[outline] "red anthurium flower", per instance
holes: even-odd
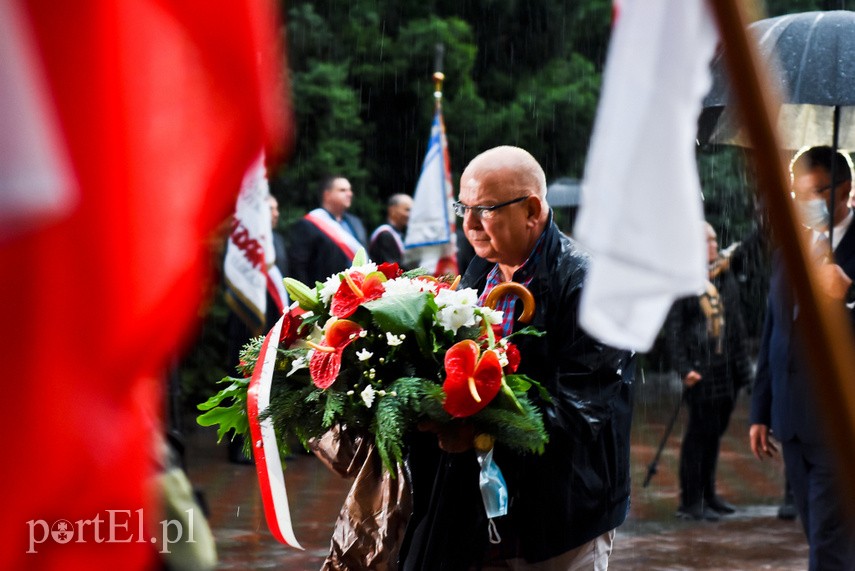
[[[363,329],[358,323],[342,319],[334,322],[328,329],[320,345],[313,343],[308,343],[315,351],[310,360],[309,367],[311,377],[314,385],[323,390],[331,386],[337,377],[341,369],[342,355],[344,348],[356,339],[358,335]]]
[[[445,363],[446,378],[443,385],[446,397],[443,407],[452,417],[464,417],[473,415],[486,406],[499,392],[502,382],[502,369],[497,354],[493,351],[487,351],[482,354],[478,344],[471,340],[465,340],[457,343],[446,352]]]
[[[519,366],[521,359],[520,351],[515,344],[508,342],[505,352],[508,362],[504,369],[505,374],[512,374],[516,372]]]
[[[331,300],[331,314],[342,319],[351,316],[361,304],[380,298],[384,292],[383,284],[387,279],[383,273],[378,271],[364,276],[358,272],[344,273],[344,279]]]
[[[403,273],[398,264],[396,263],[392,263],[384,262],[379,265],[377,269],[386,276],[387,279],[393,279],[401,276]]]

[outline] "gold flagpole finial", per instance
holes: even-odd
[[[442,89],[445,76],[443,72],[444,46],[441,42],[435,45],[435,66],[434,64],[435,72],[433,73],[434,87],[435,87],[434,96],[438,105],[442,98]]]
[[[435,88],[434,97],[438,100],[442,98],[442,90],[443,82],[445,77],[442,72],[435,72],[433,75],[434,84]]]

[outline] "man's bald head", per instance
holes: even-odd
[[[486,151],[475,157],[466,168],[461,178],[460,191],[460,204],[473,208],[466,210],[463,227],[477,255],[508,268],[522,263],[545,228],[549,218],[549,208],[546,202],[546,178],[542,168],[530,153],[520,148],[509,146],[501,146]]]
[[[390,224],[399,230],[403,230],[407,226],[413,204],[413,198],[406,194],[399,193],[391,196],[387,203],[387,218]]]
[[[481,175],[500,170],[508,170],[514,173],[513,182],[509,181],[510,184],[537,196],[543,200],[546,200],[547,187],[546,176],[541,166],[531,154],[522,148],[511,146],[499,146],[483,152],[470,161],[463,174],[462,178],[469,176]]]

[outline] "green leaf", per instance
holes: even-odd
[[[510,339],[515,336],[524,335],[528,335],[538,337],[544,337],[547,333],[532,326],[527,326],[517,331],[516,331],[505,337],[505,339]]]
[[[512,410],[489,406],[483,409],[471,417],[477,432],[490,434],[495,437],[496,442],[520,453],[531,452],[542,453],[545,445],[549,439],[543,423],[542,415],[539,409],[526,398],[522,397],[519,401],[520,408]]]
[[[325,428],[331,427],[336,421],[338,416],[344,411],[345,405],[345,398],[340,392],[328,391],[325,393],[327,397],[325,404],[322,423]]]
[[[533,386],[537,388],[540,398],[547,402],[552,403],[552,398],[548,391],[543,387],[541,383],[530,377],[524,374],[512,374],[505,376],[506,384],[518,394],[525,394]]]
[[[422,351],[431,352],[432,346],[427,335],[425,324],[430,318],[429,294],[425,292],[415,292],[393,296],[386,296],[363,305],[371,314],[374,321],[380,329],[396,335],[413,333]]]
[[[426,379],[415,377],[404,377],[398,379],[390,385],[385,396],[381,396],[377,402],[375,416],[372,425],[372,431],[375,435],[375,443],[383,464],[394,478],[395,473],[394,466],[403,460],[404,437],[408,429],[412,428],[418,414],[419,403],[425,393],[425,387],[435,384]]]
[[[245,396],[249,383],[249,379],[239,379],[231,377],[227,377],[219,382],[232,382],[229,386],[208,398],[205,402],[197,404],[197,409],[206,411],[219,406],[224,399],[228,398],[240,398],[242,394],[245,401]]]
[[[218,442],[222,441],[223,437],[231,430],[234,430],[235,434],[245,434],[249,432],[249,428],[245,402],[236,402],[228,407],[216,407],[197,417],[197,423],[202,426],[206,426],[219,425],[217,429]]]

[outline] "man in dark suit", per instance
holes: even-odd
[[[353,194],[350,182],[342,176],[330,176],[321,183],[319,197],[320,207],[313,210],[292,225],[289,234],[289,247],[288,256],[290,276],[312,287],[317,282],[322,282],[332,275],[349,267],[357,251],[365,246],[366,234],[362,221],[347,212],[351,205]]]
[[[759,353],[751,413],[750,442],[753,454],[759,459],[772,456],[778,449],[769,438],[770,432],[781,442],[787,475],[810,548],[810,571],[855,570],[855,537],[842,509],[833,458],[826,444],[820,421],[821,412],[814,401],[811,376],[798,326],[798,305],[782,264],[780,251],[774,255],[767,314]],[[845,305],[855,325],[855,290],[852,279],[855,274],[855,231],[852,227],[853,213],[847,205],[852,176],[848,160],[828,147],[814,147],[797,156],[792,165],[793,194],[796,208],[817,250],[816,270],[825,294]],[[833,205],[830,197],[832,161],[835,161],[836,196]],[[834,244],[828,245],[828,222],[834,223]],[[830,245],[833,252],[833,261],[827,259]]]
[[[405,263],[405,257],[404,238],[413,204],[412,196],[398,193],[391,196],[387,203],[387,222],[377,227],[371,236],[368,251],[370,259],[377,263],[396,263],[404,269],[412,269],[412,264]]]

